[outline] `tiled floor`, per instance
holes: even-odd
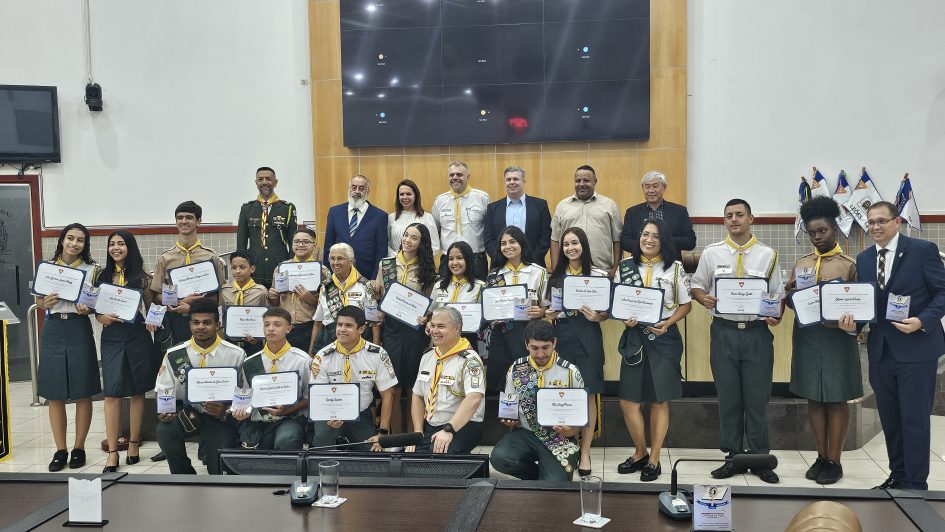
[[[0,464],[0,472],[47,472],[47,465],[56,449],[49,428],[46,407],[30,407],[32,389],[27,381],[10,384],[13,452],[12,457]],[[844,478],[840,482],[824,488],[869,488],[882,482],[888,475],[883,434],[879,434],[861,449],[843,453]],[[772,451],[779,459],[778,472],[781,478],[780,487],[818,487],[819,485],[804,478],[804,473],[817,456],[814,451]],[[592,466],[595,475],[602,475],[604,482],[639,482],[639,474],[621,475],[616,472],[617,465],[623,461],[634,451],[631,447],[592,448]],[[930,455],[931,465],[929,484],[930,490],[945,490],[945,417],[932,416],[932,446]],[[66,469],[62,473],[101,473],[107,455],[99,450],[99,443],[104,437],[103,403],[95,402],[93,408],[92,427],[87,441],[88,457],[86,467],[79,471]],[[679,458],[721,458],[721,453],[714,449],[693,449],[671,448],[665,450],[661,463],[666,466],[658,483],[670,483],[670,463]],[[684,484],[712,482],[709,472],[720,464],[691,462],[678,465],[679,481]],[[152,463],[147,459],[158,451],[157,442],[145,442],[141,447],[142,462],[133,466],[121,465],[120,471],[132,473],[168,473],[166,463]],[[727,482],[733,485],[766,485],[753,475],[747,474],[731,478]],[[188,443],[188,449],[198,473],[205,473],[206,469],[196,459],[196,443]],[[74,431],[73,410],[69,405],[67,412],[70,420],[69,425],[68,444],[72,444]],[[492,447],[482,446],[475,452],[488,453]],[[508,478],[500,473],[492,471],[493,477]],[[124,464],[124,452],[120,458]]]

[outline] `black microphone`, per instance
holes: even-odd
[[[403,447],[418,445],[423,442],[423,433],[419,432],[412,432],[408,433],[385,435],[379,436],[378,443],[382,448]]]
[[[671,518],[678,520],[687,520],[692,518],[692,509],[686,497],[677,495],[678,484],[677,469],[678,463],[683,461],[716,462],[722,461],[729,462],[742,469],[775,469],[778,464],[777,456],[767,454],[739,454],[722,460],[707,458],[682,458],[675,461],[672,470],[670,491],[659,493],[659,510]]]

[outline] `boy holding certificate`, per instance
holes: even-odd
[[[253,276],[256,270],[254,253],[247,251],[235,251],[230,256],[230,266],[231,278],[220,290],[221,303],[224,309],[228,306],[269,306],[268,291],[266,287],[255,282]],[[250,355],[257,351],[257,340],[249,335],[237,343]]]
[[[352,450],[364,450],[381,451],[381,447],[376,443],[377,435],[389,435],[394,389],[398,382],[390,359],[384,349],[377,345],[364,340],[362,336],[366,327],[364,310],[350,305],[341,308],[336,319],[336,341],[322,349],[314,355],[310,367],[313,384],[355,384],[359,386],[359,418],[355,420],[314,421],[313,445],[318,446],[334,445],[338,436],[343,436],[352,442],[375,440],[374,444],[348,448]],[[373,390],[376,386],[381,396],[380,424],[376,427],[370,407],[373,402]]]
[[[166,455],[169,469],[171,474],[197,474],[186,451],[185,442],[188,437],[199,434],[199,440],[206,453],[208,474],[219,474],[218,449],[236,447],[238,442],[237,421],[227,413],[227,405],[219,402],[207,402],[185,406],[183,402],[187,395],[187,371],[192,368],[226,367],[231,368],[241,366],[246,356],[242,349],[221,339],[217,334],[219,326],[219,310],[215,301],[208,298],[195,299],[190,306],[189,327],[192,335],[191,339],[168,350],[160,367],[155,384],[155,389],[159,406],[157,436],[162,452]]]
[[[287,336],[292,327],[290,312],[280,307],[268,309],[263,316],[266,341],[262,351],[246,359],[242,366],[245,378],[253,390],[253,407],[250,414],[241,409],[233,413],[238,420],[245,420],[240,427],[240,440],[244,448],[257,449],[298,450],[302,448],[305,422],[303,412],[308,404],[309,367],[311,359],[305,352],[290,345]],[[266,385],[268,376],[272,376],[272,382],[286,378],[290,379],[289,386],[297,392],[277,405],[260,407],[265,402],[262,385]],[[279,390],[266,387],[265,393],[276,395]],[[287,377],[283,375],[291,372],[297,374]]]
[[[497,471],[525,480],[549,480],[570,481],[581,452],[575,438],[584,427],[559,426],[547,427],[539,425],[537,419],[537,390],[543,388],[583,388],[585,384],[578,368],[560,357],[555,349],[557,343],[554,329],[550,323],[542,320],[535,320],[528,323],[525,328],[526,343],[529,355],[513,362],[506,375],[505,384],[505,396],[514,396],[518,402],[518,420],[500,419],[501,423],[512,430],[498,441],[491,454],[490,462]]]
[[[202,218],[202,207],[192,201],[185,201],[175,208],[175,221],[178,232],[178,236],[175,246],[165,251],[159,256],[149,288],[154,294],[153,298],[156,303],[168,305],[167,324],[173,345],[181,343],[190,338],[189,319],[190,305],[197,299],[207,294],[191,294],[178,298],[177,305],[171,305],[164,301],[163,285],[173,285],[168,272],[175,268],[200,262],[211,261],[215,270],[219,284],[223,283],[223,273],[217,253],[212,249],[204,246],[199,237],[198,231]],[[216,301],[216,293],[210,297]]]
[[[774,351],[772,334],[768,327],[777,325],[781,318],[761,317],[755,314],[719,314],[716,309],[720,299],[729,296],[716,293],[716,280],[720,278],[758,278],[767,280],[768,293],[782,293],[783,285],[775,250],[759,242],[750,230],[753,218],[749,204],[743,199],[731,199],[724,208],[724,224],[728,232],[726,239],[708,246],[703,251],[696,272],[691,279],[691,296],[714,315],[710,330],[710,363],[718,395],[720,414],[720,449],[730,455],[744,453],[743,442],[746,436],[750,452],[754,454],[767,454],[770,449],[767,426],[767,406],[771,393]],[[724,479],[746,472],[730,462],[711,472],[715,479]],[[780,479],[773,470],[752,470],[766,483],[777,483]]]
[[[313,327],[313,319],[318,301],[317,292],[313,292],[301,285],[283,287],[278,285],[280,265],[273,273],[273,284],[268,293],[270,304],[284,309],[290,317],[291,330],[288,337],[289,344],[303,352],[309,345]],[[314,254],[317,240],[315,231],[306,227],[298,230],[294,235],[292,240],[293,258],[286,263],[315,262]]]

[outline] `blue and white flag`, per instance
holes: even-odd
[[[908,173],[906,173],[902,181],[896,196],[896,203],[900,216],[912,227],[918,230],[921,230],[920,214],[915,200],[911,183],[908,177]]]
[[[800,207],[811,198],[812,190],[811,186],[807,182],[806,177],[802,176],[801,179],[801,183],[798,189],[798,199],[795,224],[795,237],[796,243],[800,244],[800,234],[803,229],[803,225],[800,214]]]
[[[836,220],[839,228],[848,239],[854,222],[854,218],[850,213],[845,204],[852,197],[852,190],[847,180],[845,171],[841,170],[838,179],[837,185],[834,192],[833,199],[839,205],[841,214]]]
[[[824,196],[829,198],[831,195],[826,180],[815,166],[813,169],[813,177],[810,185],[811,193],[810,198]]]
[[[883,200],[867,172],[863,166],[861,178],[852,191],[850,199],[844,205],[859,225],[867,232],[867,209],[874,203],[881,201]]]

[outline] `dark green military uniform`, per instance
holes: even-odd
[[[256,257],[256,269],[252,279],[270,288],[272,273],[279,264],[293,257],[291,242],[297,227],[297,210],[293,204],[277,198],[268,208],[265,226],[265,244],[262,239],[263,217],[263,204],[257,199],[244,203],[241,207],[238,223],[237,242],[237,250],[244,251],[249,249]]]

